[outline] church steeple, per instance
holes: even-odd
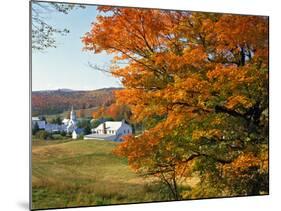
[[[67,125],[67,131],[68,133],[71,132],[77,128],[77,123],[76,114],[73,108],[73,105],[71,108],[70,115],[70,119]]]
[[[74,110],[73,111],[73,106],[71,107],[70,118],[72,120],[76,120],[76,114]]]

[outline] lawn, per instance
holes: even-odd
[[[156,182],[149,179],[145,179],[132,171],[128,166],[127,160],[115,156],[112,152],[117,143],[106,141],[92,140],[94,141],[44,141],[34,140],[32,148],[32,208],[35,209],[68,207],[98,205],[144,202],[161,200],[165,200],[164,196],[159,192],[159,187]]]

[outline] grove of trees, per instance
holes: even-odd
[[[126,121],[130,120],[131,114],[132,116],[131,111],[127,105],[121,104],[112,103],[110,106],[101,106],[97,111],[93,112],[93,118],[96,119],[100,119],[102,118],[107,119],[111,119],[115,121],[128,120]]]
[[[151,122],[141,136],[127,136],[114,152],[118,155],[126,157],[132,169],[144,175],[156,176],[166,186],[170,198],[174,199],[267,194],[268,190],[268,112],[269,101],[268,90],[269,63],[268,50],[268,17],[258,16],[222,14],[130,8],[118,8],[106,6],[99,6],[97,20],[82,39],[85,50],[97,53],[104,51],[115,55],[109,70],[112,75],[121,79],[124,89],[116,92],[117,103],[127,105],[132,111],[131,121],[138,123],[145,120]],[[187,185],[188,179],[195,176],[200,179],[199,183],[191,188]]]
[[[97,107],[104,105],[111,105],[115,100],[113,92],[118,88],[108,88],[106,89],[95,90],[89,91],[67,91],[67,92],[59,90],[45,91],[38,91],[32,92],[32,110],[33,116],[51,114],[58,114],[70,110],[71,106],[75,105],[75,109],[82,109],[78,113],[79,117],[85,115],[84,109],[92,108]]]

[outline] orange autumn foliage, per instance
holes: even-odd
[[[254,143],[267,144],[268,134],[266,112],[268,108],[268,18],[260,16],[241,16],[235,15],[177,11],[165,11],[152,9],[120,8],[105,6],[100,6],[97,21],[83,37],[84,50],[91,51],[98,53],[105,51],[115,56],[110,69],[112,75],[121,79],[124,89],[116,92],[117,103],[128,105],[132,112],[132,119],[136,122],[141,122],[149,120],[157,121],[139,136],[127,136],[115,151],[118,155],[127,157],[130,165],[136,170],[159,176],[177,179],[183,175],[176,170],[180,167],[185,168],[201,157],[205,157],[223,165],[234,162],[244,165],[236,159],[246,160],[251,163],[259,162],[252,157],[246,158],[241,156],[241,152],[251,155],[251,147],[246,147]],[[172,189],[175,198],[181,197]],[[257,152],[259,147],[255,146]]]
[[[112,104],[106,107],[107,106],[98,107],[100,108],[92,113],[92,117],[95,119],[102,118],[111,118],[114,120],[119,121],[124,119],[125,120],[129,120],[131,115],[131,111],[130,110],[126,105],[122,104],[123,105],[119,104],[113,103]]]

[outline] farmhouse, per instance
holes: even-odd
[[[93,129],[92,130],[92,134],[86,135],[85,134],[84,139],[101,139],[113,141],[120,141],[122,140],[122,136],[130,134],[132,134],[132,127],[123,120],[124,121],[106,121],[102,123],[97,127]]]

